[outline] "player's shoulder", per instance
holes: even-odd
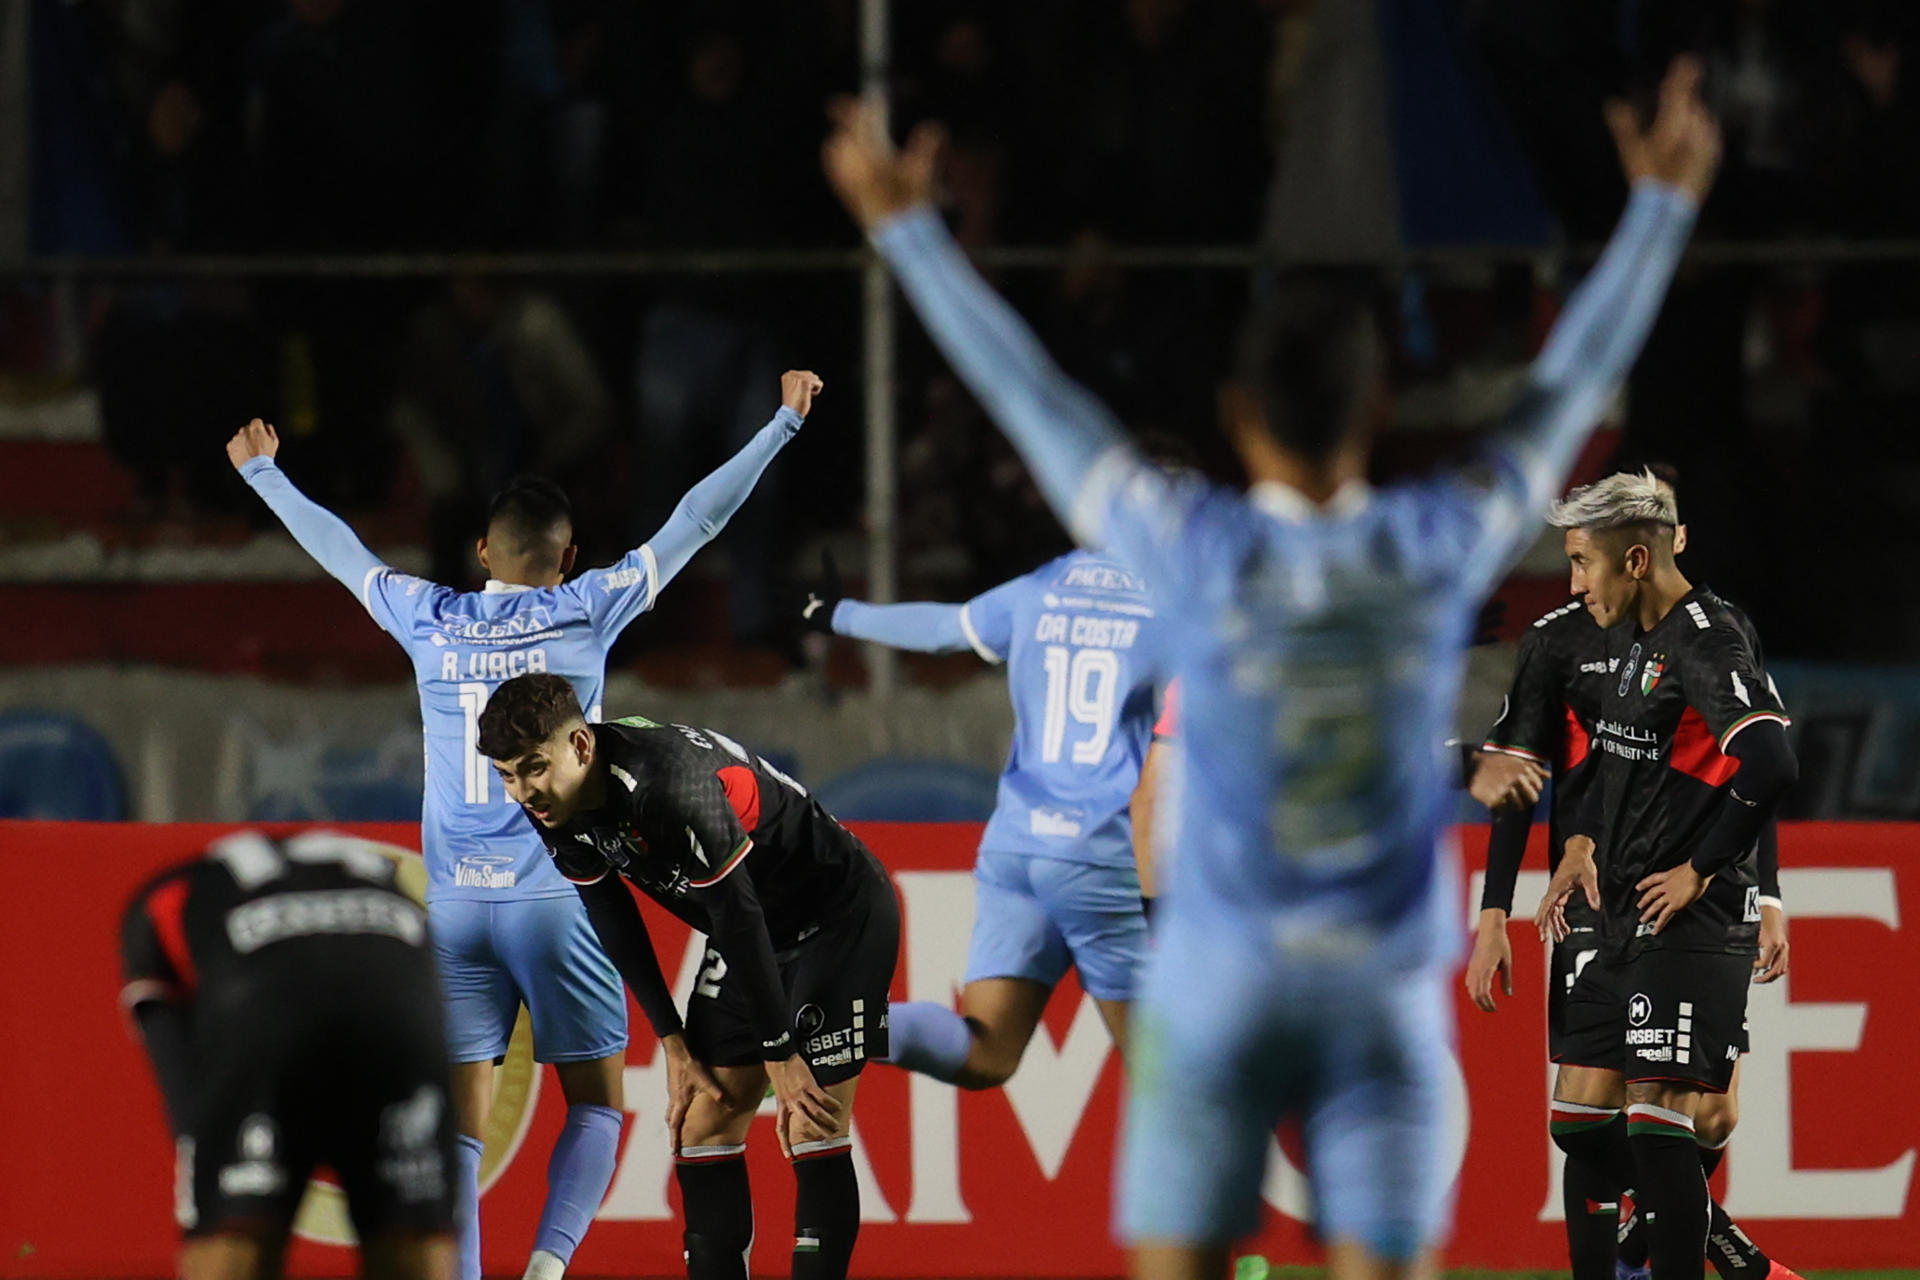
[[[1594,621],[1583,603],[1577,599],[1566,602],[1535,619],[1524,631],[1521,638],[1521,646],[1564,655],[1575,655],[1587,652],[1597,653],[1605,649],[1606,632]]]
[[[1758,652],[1758,634],[1750,618],[1740,607],[1704,587],[1693,592],[1676,607],[1682,616],[1678,642],[1708,650],[1735,647]]]
[[[213,866],[202,856],[171,864],[151,874],[141,882],[129,896],[123,909],[123,919],[131,919],[148,914],[149,906],[157,900],[177,899],[180,906],[190,897]]]

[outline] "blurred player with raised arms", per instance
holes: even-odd
[[[1247,494],[1169,478],[1145,462],[1103,405],[1061,373],[1017,316],[972,271],[931,206],[938,135],[925,129],[898,155],[873,111],[845,102],[825,154],[828,173],[956,370],[1023,455],[1051,504],[1084,543],[1105,548],[1153,584],[1182,687],[1177,843],[1160,932],[1137,1009],[1119,1218],[1139,1278],[1220,1277],[1233,1241],[1258,1227],[1264,1157],[1274,1122],[1287,1113],[1303,1119],[1319,1230],[1338,1277],[1431,1275],[1450,1218],[1445,1079],[1453,1032],[1447,979],[1458,948],[1457,896],[1443,844],[1452,770],[1441,746],[1454,717],[1463,657],[1482,600],[1528,538],[1650,328],[1718,161],[1718,132],[1697,99],[1698,65],[1684,60],[1668,74],[1652,126],[1643,129],[1623,103],[1608,113],[1634,191],[1607,251],[1569,303],[1508,420],[1471,467],[1379,491],[1364,482],[1380,353],[1371,313],[1349,291],[1309,278],[1254,311],[1222,407],[1223,424],[1255,483]]]
[[[527,1270],[528,1280],[558,1280],[597,1212],[615,1171],[623,1120],[627,1018],[620,977],[598,943],[579,901],[476,749],[478,719],[492,691],[508,678],[531,672],[565,676],[594,718],[600,713],[607,652],[621,632],[725,525],[780,449],[798,432],[822,383],[812,372],[790,371],[781,378],[782,403],[770,422],[734,457],[690,490],[657,533],[613,565],[568,580],[576,558],[570,507],[558,487],[541,480],[517,482],[494,499],[477,555],[491,577],[482,592],[461,591],[396,572],[367,549],[344,522],[303,495],[277,466],[278,436],[258,418],[233,436],[226,449],[235,467],[298,541],[408,651],[418,683],[427,751],[422,836],[429,876],[428,909],[446,998],[460,1132],[459,1209],[461,1280],[479,1277],[479,1172],[496,1060],[505,1054],[519,1005],[530,1010],[536,1060],[554,1063],[569,1107],[549,1168],[549,1194]]]

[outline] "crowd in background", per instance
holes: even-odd
[[[858,83],[857,0],[666,5],[615,0],[32,0],[32,252],[39,255],[846,247],[856,236],[822,184],[817,157],[827,99]],[[105,435],[156,515],[252,513],[218,446],[248,416],[272,416],[288,440],[288,469],[319,498],[353,513],[415,505],[439,576],[466,582],[478,502],[516,470],[543,470],[577,494],[588,555],[608,555],[651,531],[684,488],[772,415],[782,368],[812,367],[827,379],[816,420],[730,534],[728,631],[745,642],[779,642],[796,549],[858,527],[863,484],[858,285],[848,273],[372,280],[344,275],[100,283],[84,298],[85,375],[100,388]],[[1001,281],[1061,359],[1135,427],[1184,435],[1208,451],[1214,386],[1246,285],[1233,271],[1117,269],[1103,251],[1114,244],[1250,244],[1260,235],[1299,77],[1312,52],[1314,0],[920,0],[892,5],[896,114],[948,125],[947,212],[964,243],[1066,245],[1064,269],[1006,273]],[[1873,636],[1839,635],[1791,585],[1817,569],[1829,589],[1875,590],[1873,557],[1831,557],[1807,535],[1822,524],[1866,545],[1908,545],[1920,454],[1902,426],[1920,404],[1920,287],[1910,267],[1725,268],[1687,276],[1636,377],[1627,452],[1675,461],[1714,584],[1751,602],[1765,632],[1790,653],[1897,657]],[[1897,1],[1449,0],[1473,64],[1567,241],[1602,238],[1621,198],[1598,105],[1681,45],[1705,50],[1730,155],[1702,230],[1706,239],[1910,235],[1920,224],[1920,139],[1912,80],[1917,15]],[[903,326],[901,487],[907,593],[957,597],[1028,568],[1063,541],[1013,456],[911,326]],[[1451,361],[1526,357],[1537,291],[1493,280],[1489,346],[1462,344],[1415,287],[1382,277],[1403,378],[1443,376]],[[44,357],[47,310],[14,304],[0,319],[13,372]]]

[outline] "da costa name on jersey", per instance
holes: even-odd
[[[1131,649],[1139,635],[1140,623],[1129,619],[1046,612],[1039,615],[1035,630],[1035,641],[1042,643],[1061,643],[1090,648]]]
[[[454,651],[442,652],[440,678],[446,681],[472,680],[501,681],[532,673],[545,673],[549,671],[548,654],[544,647],[525,649],[472,651],[464,654]]]

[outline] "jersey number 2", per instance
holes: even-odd
[[[1093,728],[1093,735],[1071,745],[1073,764],[1096,764],[1103,758],[1112,735],[1120,671],[1118,655],[1107,649],[1071,650],[1063,646],[1047,646],[1044,652],[1047,688],[1043,729],[1042,760],[1050,764],[1062,759],[1068,718]]]

